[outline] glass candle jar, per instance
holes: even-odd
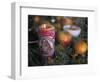
[[[40,51],[42,55],[43,56],[47,56],[47,57],[55,55],[54,54],[54,50],[55,36],[55,29],[52,25],[48,24],[42,24],[41,26],[40,24],[39,31],[39,40],[40,38],[39,43]]]

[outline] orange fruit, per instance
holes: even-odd
[[[87,51],[88,47],[87,43],[85,41],[81,40],[80,41],[76,43],[74,49],[75,47],[75,52],[78,54],[82,55]]]
[[[63,45],[69,44],[72,39],[72,36],[68,33],[62,31],[58,33],[58,38],[59,42]]]

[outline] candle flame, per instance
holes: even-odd
[[[46,28],[46,24],[43,24],[43,28]]]

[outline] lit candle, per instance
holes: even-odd
[[[40,30],[39,33],[40,40],[39,43],[41,54],[44,56],[48,56],[46,57],[51,56],[54,54],[54,50],[55,36],[55,30],[53,26],[51,25],[46,24],[42,24],[39,29]],[[42,27],[42,31],[41,29]],[[49,27],[49,28],[48,29],[48,27]]]

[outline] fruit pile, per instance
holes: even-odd
[[[31,66],[36,66],[53,65],[63,65],[80,64],[87,64],[88,62],[88,36],[87,38],[88,32],[88,27],[87,23],[88,19],[85,17],[71,17],[55,16],[39,16],[29,15],[28,18],[28,30],[29,28],[28,35],[28,65]],[[54,49],[55,51],[52,57],[45,57],[41,55],[39,45],[39,41],[40,39],[38,35],[39,35],[39,27],[41,24],[45,24],[52,25],[55,29],[55,42]]]

